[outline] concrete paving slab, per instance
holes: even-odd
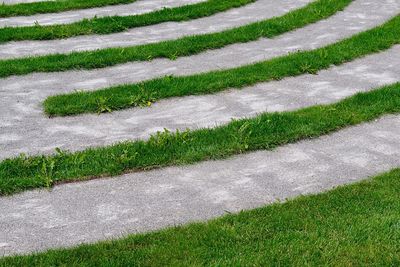
[[[313,0],[288,0],[284,1],[258,0],[257,2],[238,8],[216,14],[208,17],[182,22],[171,22],[131,29],[124,32],[105,35],[89,35],[59,40],[41,41],[29,41],[13,42],[0,45],[0,58],[13,58],[54,53],[65,53],[75,51],[93,50],[102,48],[113,47],[123,47],[156,42],[177,38],[189,35],[194,35],[221,31],[226,29],[248,24],[252,22],[263,20],[276,16],[280,16],[290,11],[298,8],[304,6]],[[384,4],[388,4],[393,8],[396,4],[390,4],[388,0],[378,0]]]
[[[28,16],[19,16],[7,18],[0,18],[0,27],[34,26],[36,22],[43,26],[44,25],[67,24],[82,20],[86,18],[101,17],[118,15],[119,16],[137,15],[159,10],[165,7],[175,7],[207,1],[205,0],[139,0],[130,4],[112,5],[96,8],[73,10],[59,13],[39,14]]]
[[[304,194],[315,193],[330,189],[336,186],[357,181],[400,166],[400,116],[387,116],[373,122],[349,128],[330,135],[285,146],[273,151],[261,151],[235,157],[222,161],[210,161],[184,167],[172,167],[151,171],[128,174],[116,178],[104,179],[61,185],[50,191],[42,190],[31,191],[9,197],[0,198],[0,255],[6,255],[44,250],[57,247],[73,246],[78,244],[119,237],[128,233],[142,232],[190,222],[210,219],[231,212],[258,207],[278,200],[282,200]]]

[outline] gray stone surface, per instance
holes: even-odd
[[[274,151],[262,151],[239,156],[223,161],[211,161],[185,167],[173,167],[152,171],[129,174],[117,178],[94,180],[88,182],[68,184],[55,187],[52,191],[32,191],[10,197],[0,198],[0,254],[24,253],[56,247],[72,246],[84,242],[92,242],[104,239],[115,238],[128,233],[141,232],[189,222],[208,219],[231,212],[258,207],[277,200],[326,190],[338,185],[350,183],[400,166],[400,116],[387,116],[377,121],[343,130],[328,136],[282,147]]]
[[[221,31],[229,28],[243,25],[275,16],[279,16],[297,8],[302,7],[313,0],[290,0],[282,1],[258,0],[257,2],[238,8],[216,14],[212,16],[184,22],[171,22],[131,29],[121,33],[110,34],[106,35],[93,35],[83,36],[60,40],[42,41],[31,41],[13,42],[0,45],[0,58],[20,57],[52,53],[64,53],[74,51],[91,50],[109,47],[121,47],[149,43],[178,38],[183,36]],[[389,0],[380,0],[379,2],[386,5]],[[397,4],[389,4],[393,8]]]
[[[100,70],[44,74],[37,74],[0,80],[0,159],[23,153],[33,154],[54,152],[55,147],[72,150],[78,150],[91,146],[100,146],[128,139],[145,138],[160,129],[193,128],[211,126],[229,121],[231,117],[239,117],[252,116],[260,112],[293,109],[318,103],[326,103],[334,101],[358,91],[365,91],[383,84],[399,81],[399,46],[377,55],[322,72],[317,76],[306,75],[301,77],[245,88],[239,92],[233,91],[215,95],[190,97],[161,101],[149,109],[131,109],[110,114],[77,116],[77,117],[48,119],[43,115],[41,103],[49,95],[81,89],[94,89],[104,86],[141,80],[168,74],[189,74],[214,69],[232,67],[271,57],[297,49],[307,49],[333,42],[379,23],[398,12],[393,5],[376,7],[371,19],[362,19],[361,12],[364,1],[356,1],[353,5],[341,13],[327,20],[271,40],[265,40],[269,45],[256,47],[251,44],[232,45],[227,48],[208,52],[193,57],[181,58],[176,61],[160,60],[130,64]]]
[[[139,0],[130,4],[113,5],[95,8],[75,10],[64,12],[48,14],[38,14],[30,16],[26,16],[5,18],[0,18],[0,27],[10,26],[14,27],[19,26],[32,26],[37,22],[41,25],[66,24],[78,21],[87,18],[110,16],[118,15],[121,16],[134,15],[146,13],[159,10],[165,7],[174,7],[201,2],[206,0],[150,0],[152,1],[144,0]]]
[[[339,185],[353,182],[400,166],[400,115],[390,115],[370,123],[349,128],[327,136],[281,147],[274,151],[260,151],[238,156],[222,161],[209,161],[189,166],[165,168],[153,171],[134,173],[112,178],[57,186],[50,191],[36,190],[0,199],[0,255],[31,252],[119,237],[128,233],[142,232],[194,221],[205,220],[231,212],[258,207],[278,200],[326,190]],[[40,104],[47,96],[76,89],[91,90],[110,85],[138,81],[169,74],[181,75],[237,66],[281,55],[300,49],[310,49],[331,43],[384,22],[400,11],[400,0],[356,0],[348,9],[326,20],[273,39],[234,45],[174,61],[158,60],[128,64],[92,71],[72,71],[63,73],[37,74],[0,79],[0,160],[24,152],[32,154],[53,152],[55,147],[77,150],[90,146],[100,146],[127,139],[144,138],[164,127],[174,129],[206,127],[228,122],[232,118],[255,116],[258,112],[291,110],[316,104],[331,103],[358,92],[400,81],[400,45],[387,51],[322,71],[317,75],[305,75],[268,83],[262,83],[239,91],[231,90],[213,95],[186,97],[161,101],[150,108],[126,110],[108,114],[49,119],[43,115]],[[283,2],[261,1],[265,10],[255,10],[253,5],[230,12],[238,12],[220,26],[221,20],[229,11],[203,20],[204,28],[198,20],[184,24],[163,24],[139,29],[128,41],[145,43],[147,34],[152,41],[174,38],[174,27],[182,27],[182,35],[199,31],[216,31],[222,28],[210,28],[214,24],[223,28],[243,24],[262,15],[272,16],[276,10],[282,13],[290,7],[305,5],[306,1],[289,1]],[[11,50],[10,55],[27,55],[36,49],[46,52],[48,42],[43,42],[44,48],[30,46],[27,41],[27,51]],[[5,53],[12,47],[0,46],[0,55]],[[82,50],[88,48],[82,40]],[[78,38],[70,39],[78,45]],[[68,49],[68,40],[62,40]],[[275,11],[265,11],[276,6]],[[24,45],[16,42],[16,48]]]
[[[22,3],[28,3],[37,2],[48,1],[52,1],[50,0],[1,0],[0,3],[8,5]]]

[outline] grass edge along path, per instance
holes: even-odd
[[[16,16],[28,16],[38,14],[53,13],[57,13],[65,11],[84,9],[107,6],[122,4],[126,4],[135,2],[137,0],[84,0],[86,1],[78,0],[54,0],[50,1],[37,2],[25,3],[19,3],[10,5],[8,4],[0,4],[0,18],[6,18]]]
[[[46,113],[51,116],[63,116],[94,112],[109,112],[130,107],[150,105],[151,103],[161,99],[191,95],[209,94],[232,88],[240,88],[261,82],[265,82],[308,73],[316,73],[320,70],[328,68],[333,65],[339,65],[358,58],[387,49],[400,42],[400,14],[385,24],[330,45],[314,50],[299,52],[253,64],[230,69],[214,71],[206,73],[176,77],[170,76],[133,84],[124,85],[93,91],[84,92],[80,91],[48,97],[44,102],[44,108]]]
[[[400,82],[377,90],[358,94],[334,104],[309,107],[295,111],[278,113],[263,113],[253,118],[233,121],[219,127],[172,133],[168,131],[159,132],[145,141],[141,140],[120,143],[106,147],[90,148],[86,150],[72,153],[58,149],[56,155],[30,157],[23,155],[16,158],[3,160],[0,164],[0,195],[10,194],[29,189],[50,186],[57,183],[90,179],[105,176],[115,176],[125,172],[151,169],[166,166],[188,164],[208,160],[222,159],[234,155],[251,151],[265,149],[270,150],[282,145],[295,142],[299,140],[320,136],[337,130],[346,127],[375,119],[385,114],[400,113]]]
[[[49,72],[62,71],[76,69],[89,69],[102,68],[128,62],[153,60],[155,58],[168,58],[172,60],[179,57],[193,55],[209,49],[217,49],[235,43],[243,43],[253,41],[263,37],[270,38],[276,36],[321,20],[330,16],[343,9],[350,4],[353,0],[318,0],[309,4],[302,8],[294,10],[281,16],[227,30],[221,32],[182,37],[178,39],[149,44],[119,48],[109,48],[92,51],[78,52],[74,52],[67,54],[57,54],[15,59],[0,60],[0,77],[7,77],[13,75],[22,75],[35,72]]]
[[[297,197],[282,203],[276,203],[259,208],[228,215],[202,223],[194,223],[143,234],[129,235],[124,238],[81,245],[73,248],[49,250],[45,252],[22,256],[13,256],[0,258],[0,266],[133,266],[239,266],[243,265],[262,266],[353,266],[363,265],[386,266],[400,266],[400,217],[398,211],[400,207],[400,169],[395,169],[389,172],[352,184],[337,187],[329,191],[316,194]]]
[[[63,39],[77,36],[95,34],[107,34],[121,32],[131,28],[139,27],[157,24],[164,22],[176,22],[190,20],[213,15],[217,13],[226,11],[230,9],[240,7],[254,2],[257,0],[207,0],[207,1],[170,8],[166,8],[142,14],[123,16],[110,16],[87,19],[67,24],[61,24],[41,26],[41,25],[18,27],[6,27],[0,29],[0,43],[13,41],[32,40],[44,40]]]

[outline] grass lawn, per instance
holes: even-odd
[[[230,215],[205,223],[199,223],[164,230],[152,233],[130,236],[124,239],[80,246],[76,248],[55,250],[33,255],[11,257],[0,259],[0,266],[214,266],[400,266],[400,170],[396,169],[388,173],[367,180],[360,183],[344,186],[322,194],[299,197],[284,203],[270,205],[262,208]]]
[[[285,77],[309,73],[315,74],[322,69],[326,69],[334,65],[339,65],[363,56],[387,49],[400,42],[400,14],[383,25],[330,45],[314,50],[295,53],[253,64],[230,69],[216,71],[188,76],[174,77],[169,76],[135,84],[122,85],[95,91],[82,92],[82,91],[48,97],[44,103],[45,112],[51,116],[64,116],[92,112],[105,112],[138,106],[146,106],[160,99],[190,95],[209,94],[232,88],[240,88],[262,82],[281,79]]]
[[[0,43],[5,42],[23,40],[45,40],[60,39],[83,35],[96,34],[106,34],[124,31],[128,29],[138,27],[172,21],[176,22],[194,19],[208,16],[234,8],[242,6],[257,1],[255,0],[208,0],[204,2],[172,8],[167,8],[143,14],[126,16],[113,16],[87,19],[69,24],[64,24],[44,26],[12,27],[0,29]]]
[[[193,223],[182,226],[69,248],[61,248],[23,256],[0,257],[0,267],[19,266],[400,266],[400,168],[387,173],[315,195],[302,196],[256,209],[228,215],[206,222]],[[283,145],[332,133],[343,128],[371,121],[390,114],[400,114],[400,82],[358,94],[332,104],[312,106],[293,111],[264,113],[211,128],[171,132],[167,129],[152,135],[148,140],[135,140],[73,152],[58,149],[51,155],[24,155],[0,161],[0,197],[36,188],[49,188],[58,184],[119,175],[125,173],[226,158],[258,150],[272,150]],[[49,116],[66,116],[94,112],[108,112],[133,107],[145,107],[158,100],[173,97],[214,93],[232,88],[241,88],[259,83],[308,73],[315,74],[320,70],[388,49],[400,42],[400,14],[382,25],[327,46],[309,51],[301,51],[246,66],[180,77],[169,76],[133,84],[128,84],[86,92],[78,92],[48,97],[42,105]],[[0,60],[0,78],[31,73],[101,68],[128,62],[167,58],[171,60],[232,44],[250,42],[264,37],[271,38],[329,17],[348,6],[354,0],[318,0],[282,16],[215,33],[187,36],[179,39],[137,46],[4,60]],[[0,29],[0,43],[22,40],[51,40],[83,35],[121,32],[127,29],[169,21],[183,21],[207,16],[251,3],[257,0],[208,0],[204,2],[133,16],[119,16],[88,19],[65,25],[6,28]],[[0,5],[0,17],[46,13],[109,5],[132,3],[137,0],[56,0],[48,2]],[[5,223],[18,230],[9,220],[18,208],[15,204],[5,210]],[[19,245],[25,237],[10,236],[12,240],[4,242]],[[29,207],[23,207],[17,216],[31,211]],[[46,131],[35,127],[36,131],[46,136]],[[33,200],[28,195],[26,203]],[[34,229],[28,224],[27,229]]]
[[[21,75],[36,72],[49,72],[62,71],[76,69],[89,69],[100,68],[133,61],[144,61],[156,58],[165,58],[176,59],[177,57],[193,55],[209,49],[217,49],[235,43],[242,43],[256,40],[263,37],[273,37],[324,19],[343,9],[353,1],[351,0],[319,0],[309,4],[306,6],[288,13],[282,16],[215,33],[182,37],[178,39],[143,45],[119,48],[109,48],[92,51],[76,52],[68,54],[58,54],[16,59],[0,60],[0,77],[5,77],[13,75]],[[8,29],[0,30],[0,41],[18,40],[13,37],[8,39],[11,35],[16,36],[21,31],[25,31],[24,28],[12,28]],[[103,31],[114,24],[108,21],[106,26],[99,24],[98,30]],[[231,3],[231,0],[214,0],[221,4],[227,2]],[[32,30],[33,35],[42,32],[40,28]],[[213,8],[209,7],[201,10],[207,12]],[[106,18],[105,20],[112,20],[112,18]],[[248,0],[240,0],[244,3]],[[201,12],[197,10],[192,12]]]
[[[400,84],[394,84],[377,90],[358,94],[334,104],[309,107],[295,111],[278,113],[264,113],[254,118],[238,120],[219,127],[172,133],[167,131],[158,133],[146,141],[136,141],[120,143],[116,145],[89,149],[74,153],[58,150],[56,155],[28,157],[23,155],[13,159],[8,159],[0,162],[0,195],[9,194],[33,188],[48,187],[55,183],[88,179],[97,177],[118,175],[128,171],[148,169],[171,165],[187,164],[205,160],[219,159],[250,151],[264,149],[272,149],[278,146],[304,139],[320,136],[340,129],[344,127],[357,124],[375,119],[383,115],[400,112]]]
[[[137,0],[53,0],[49,1],[26,3],[22,3],[14,4],[10,5],[0,4],[0,18],[16,16],[28,16],[40,13],[53,13],[71,10],[84,9],[105,6],[109,5],[126,4],[131,3]]]

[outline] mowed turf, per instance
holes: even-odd
[[[254,118],[238,120],[219,127],[172,133],[168,131],[158,133],[146,141],[139,141],[125,142],[110,146],[89,149],[82,151],[71,153],[57,149],[57,155],[28,157],[24,155],[13,159],[8,159],[0,162],[0,195],[10,194],[29,189],[41,187],[49,187],[56,183],[89,179],[105,176],[112,176],[131,171],[158,168],[163,166],[188,164],[200,161],[226,158],[232,155],[263,149],[273,149],[278,146],[304,139],[320,136],[340,129],[344,127],[357,124],[375,119],[383,115],[400,112],[400,83],[373,91],[359,94],[334,104],[310,107],[291,112],[273,113],[264,113]]]
[[[53,0],[49,1],[26,3],[22,3],[14,4],[10,5],[0,4],[0,18],[16,16],[28,16],[40,13],[53,13],[71,10],[84,9],[105,6],[109,5],[126,4],[131,3],[137,0]]]
[[[70,249],[60,249],[27,256],[17,256],[0,259],[0,266],[182,266],[400,266],[400,170],[396,169],[390,172],[367,180],[360,183],[344,186],[322,194],[299,197],[284,203],[280,203],[249,211],[245,211],[205,223],[191,224],[187,226],[171,228],[153,233],[133,235],[123,239],[81,246]]]
[[[200,35],[188,36],[179,39],[150,44],[129,47],[117,48],[110,48],[93,51],[75,52],[68,54],[58,54],[16,59],[0,60],[0,77],[5,77],[13,75],[21,75],[36,72],[48,72],[63,71],[75,69],[90,69],[101,68],[118,64],[135,61],[144,61],[156,58],[164,58],[175,59],[179,57],[193,55],[209,49],[215,49],[236,43],[242,43],[256,40],[263,37],[273,37],[321,20],[330,16],[343,9],[353,1],[351,0],[318,0],[302,8],[290,12],[282,16],[254,23],[220,32]],[[0,38],[6,38],[2,32]]]
[[[234,8],[242,6],[257,1],[255,0],[208,0],[204,2],[172,8],[167,8],[143,14],[127,16],[113,16],[88,19],[69,24],[64,24],[44,26],[37,25],[26,27],[10,27],[0,29],[0,43],[12,41],[31,40],[47,40],[68,38],[81,35],[100,34],[106,34],[124,31],[131,28],[157,24],[164,22],[173,21],[177,22],[199,18],[208,16]]]

